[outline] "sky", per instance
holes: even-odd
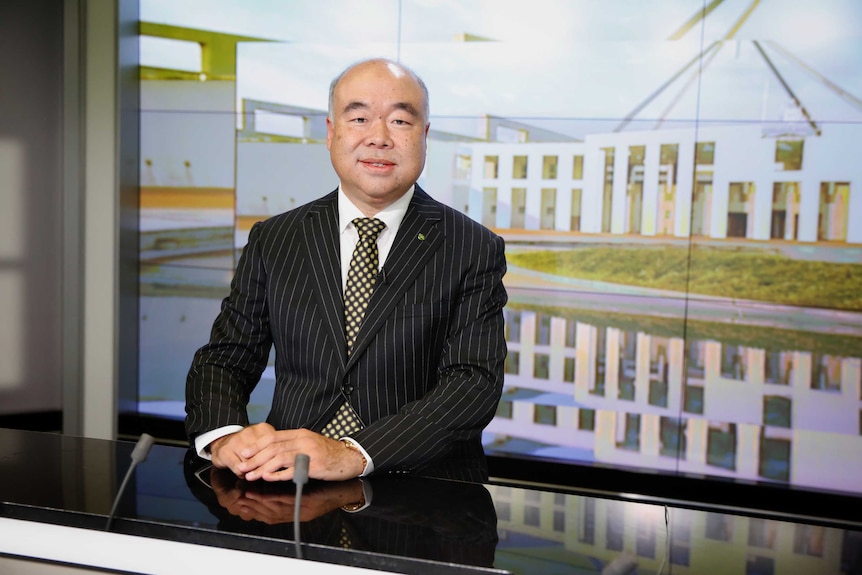
[[[749,122],[778,121],[786,114],[793,99],[754,44],[756,40],[795,96],[818,122],[862,122],[862,104],[839,96],[814,74],[783,53],[788,52],[840,88],[862,101],[862,3],[855,0],[724,0],[708,17],[677,40],[667,39],[705,4],[697,0],[327,0],[141,0],[141,20],[260,37],[274,42],[241,44],[238,48],[237,97],[325,109],[329,80],[350,63],[368,56],[384,56],[403,61],[421,75],[430,88],[432,117],[474,117],[486,114],[548,122],[564,131],[578,132],[577,124],[603,118],[614,124],[654,96],[635,116],[641,120],[663,118],[673,121],[700,119]],[[724,42],[698,78],[695,65],[664,90],[658,89],[714,42],[722,40],[752,5],[754,9],[731,39]],[[182,67],[183,50],[143,42],[141,62]],[[486,42],[460,42],[455,37],[466,33],[490,39]],[[199,57],[194,51],[184,57],[193,67]]]

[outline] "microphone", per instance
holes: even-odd
[[[125,489],[134,469],[137,465],[145,460],[154,442],[154,438],[148,434],[144,433],[140,437],[133,450],[131,456],[132,463],[127,471],[113,503],[107,522],[105,530],[109,531],[117,508]]]
[[[308,455],[300,453],[296,455],[294,466],[294,472],[293,481],[296,486],[295,497],[294,520],[294,532],[295,552],[297,559],[302,559],[302,555],[300,531],[300,523],[301,500],[303,487],[308,481],[309,467],[310,459]]]

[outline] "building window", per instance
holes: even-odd
[[[498,519],[501,521],[511,521],[511,503],[506,501],[496,501],[496,508]]]
[[[518,351],[509,351],[505,361],[505,373],[512,375],[519,375],[519,363],[520,355]]]
[[[538,353],[534,355],[534,378],[547,380],[549,377],[549,373],[550,355]]]
[[[687,443],[686,432],[686,424],[685,420],[661,416],[660,419],[659,433],[660,437],[660,446],[659,451],[660,455],[681,460],[686,460]]]
[[[656,526],[651,517],[644,517],[639,519],[637,524],[636,539],[636,554],[643,557],[651,558],[655,558],[656,538]]]
[[[557,190],[554,188],[543,188],[541,191],[541,213],[540,228],[552,230],[555,229],[556,219],[556,200]]]
[[[535,404],[534,417],[534,423],[544,425],[556,425],[557,421],[557,407],[553,405],[549,405]]]
[[[660,148],[660,159],[658,189],[656,209],[656,234],[661,235],[673,235],[675,222],[678,161],[678,144],[663,144]]]
[[[579,499],[582,505],[583,513],[579,513],[580,519],[578,527],[578,541],[582,543],[593,544],[595,540],[596,506],[595,498],[589,497],[580,497]]]
[[[497,204],[497,187],[483,187],[483,194],[482,217],[482,224],[487,227],[492,228],[496,226]]]
[[[707,464],[713,466],[725,469],[732,470],[736,470],[736,454],[737,448],[736,427],[736,423],[720,423],[716,424],[710,424],[707,435]]]
[[[498,175],[499,157],[497,156],[484,156],[484,178],[489,179],[497,179]]]
[[[528,156],[522,155],[524,156],[513,156],[513,168],[512,179],[527,179]]]
[[[607,346],[606,342],[607,332],[607,328],[603,327],[595,327],[596,338],[595,357],[595,372],[589,383],[589,394],[604,397],[606,384],[605,378],[606,374],[606,366]]]
[[[729,188],[727,230],[727,237],[737,237],[744,238],[750,236],[753,210],[755,191],[755,186],[753,182],[731,182]]]
[[[573,159],[573,168],[572,179],[577,180],[583,180],[583,163],[584,158],[583,155],[575,155]]]
[[[565,340],[564,344],[566,348],[577,348],[577,320],[566,319],[565,322]]]
[[[695,164],[701,166],[712,165],[714,164],[715,142],[697,142],[695,148]]]
[[[575,379],[575,357],[564,357],[564,367],[563,380],[568,383],[574,383]]]
[[[704,390],[703,386],[697,385],[684,385],[684,405],[683,410],[688,413],[697,414],[704,414]]]
[[[733,534],[733,516],[716,513],[708,513],[706,515],[705,538],[720,541],[731,541]]]
[[[581,227],[582,189],[572,189],[571,193],[572,195],[570,229],[570,231],[580,231]]]
[[[551,333],[551,316],[544,314],[536,314],[536,324],[535,343],[538,345],[550,345]]]
[[[760,458],[758,472],[760,476],[764,478],[782,482],[789,482],[790,468],[791,442],[783,437],[771,437],[767,435],[768,430],[761,429],[760,450],[759,454]]]
[[[735,380],[744,381],[746,373],[743,353],[744,349],[740,346],[736,345],[724,344],[722,347],[721,361],[720,368],[722,377]]]
[[[561,510],[554,510],[553,515],[553,531],[561,533],[565,532],[565,512]]]
[[[586,431],[595,431],[595,421],[596,413],[594,409],[580,408],[578,411],[578,429]]]
[[[812,370],[811,389],[826,391],[841,392],[841,358],[837,356],[815,353],[811,355]]]
[[[619,335],[618,383],[618,400],[634,401],[636,390],[635,382],[637,374],[637,336],[636,332],[630,331],[621,331]]]
[[[520,343],[521,319],[521,312],[507,309],[505,313],[505,337],[507,342],[514,343]]]
[[[776,164],[781,166],[780,169],[784,171],[797,170],[802,170],[804,139],[792,140],[776,140],[775,153],[775,160]]]
[[[641,233],[641,227],[643,212],[645,146],[629,146],[627,176],[625,229],[627,233],[637,234]]]
[[[749,525],[748,542],[749,546],[773,549],[775,545],[777,526],[775,522],[770,520],[758,518],[748,518]]]
[[[745,571],[746,575],[775,575],[775,560],[771,557],[766,557],[749,554],[746,560],[746,564]]]
[[[641,418],[640,414],[626,413],[624,418],[617,419],[616,446],[621,449],[635,451],[639,451],[640,445]]]
[[[455,164],[454,175],[456,180],[465,180],[470,179],[472,167],[472,157],[469,155],[463,155],[459,154],[455,156]]]
[[[526,188],[512,188],[512,210],[510,227],[514,229],[524,229],[526,220],[526,198],[527,192]]]
[[[498,405],[495,416],[506,419],[513,419],[513,402],[509,400],[501,400]]]
[[[601,233],[610,233],[611,229],[613,198],[613,185],[615,157],[615,149],[612,147],[602,149],[605,155],[603,184],[602,207]]]
[[[789,385],[792,377],[793,367],[793,356],[792,352],[776,351],[765,350],[764,382],[768,383],[782,385]]]
[[[543,156],[543,164],[542,179],[557,179],[558,156]]]
[[[763,424],[777,427],[792,428],[792,399],[781,396],[765,396],[763,400]]]
[[[688,378],[703,379],[705,375],[705,367],[704,363],[705,351],[704,341],[691,339],[686,341],[685,347],[686,351],[686,371]]]
[[[800,204],[801,195],[799,182],[773,182],[772,208],[770,226],[770,239],[781,239],[794,240],[798,239]]]
[[[540,508],[535,506],[526,506],[524,509],[524,524],[529,526],[538,527],[540,526]]]
[[[614,551],[622,551],[624,547],[625,524],[625,511],[627,504],[615,501],[607,501],[606,510],[607,508],[606,531],[606,549]]]
[[[798,554],[818,557],[822,557],[824,552],[824,544],[825,530],[823,526],[795,524],[794,543],[794,553]]]
[[[690,566],[692,520],[691,515],[683,510],[676,510],[674,513],[675,519],[672,525],[671,542],[670,562],[675,565]]]
[[[841,241],[846,242],[847,238],[850,197],[850,184],[846,182],[821,182],[818,222],[818,241]]]

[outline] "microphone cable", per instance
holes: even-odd
[[[154,438],[148,434],[143,433],[137,442],[131,454],[132,463],[126,473],[121,485],[115,498],[106,524],[105,531],[110,531],[116,510],[129,480],[135,467],[146,459],[151,448],[154,442]]]

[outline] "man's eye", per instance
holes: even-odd
[[[397,119],[393,120],[393,123],[397,125],[409,125],[409,122],[405,120],[400,119]]]
[[[356,117],[358,118],[354,118],[350,121],[357,123],[364,123],[367,121],[366,118],[362,117]]]

